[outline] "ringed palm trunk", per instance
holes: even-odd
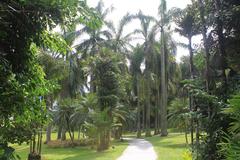
[[[163,29],[162,28],[161,35],[161,46],[162,44],[161,50],[162,54],[161,52],[161,97],[162,95],[161,101],[162,99],[161,106],[161,112],[160,110],[161,116],[161,136],[166,136],[168,135],[167,128],[167,75],[166,71],[167,69],[167,58],[165,46],[164,33]]]

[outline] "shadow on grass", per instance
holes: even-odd
[[[149,137],[145,139],[149,141],[156,147],[160,147],[176,149],[183,148],[189,147],[188,146],[185,142],[185,141],[181,139],[183,138],[179,136],[181,136],[184,134],[176,133],[171,133],[171,134],[165,137],[157,136]]]
[[[185,148],[189,145],[183,143],[179,144],[172,143],[166,142],[162,142],[160,143],[154,143],[154,146],[163,146],[161,147],[176,149],[181,148]]]
[[[118,142],[114,141],[108,150],[102,152],[98,152],[91,148],[90,146],[84,147],[64,148],[65,147],[57,148],[53,148],[46,146],[48,145],[43,145],[42,152],[43,160],[111,160],[115,159],[121,155],[124,150],[128,145],[127,141],[122,142]],[[15,146],[17,153],[21,158],[21,160],[26,160],[29,151],[28,147],[29,146],[24,144],[20,146],[16,145]]]

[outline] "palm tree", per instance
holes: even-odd
[[[50,140],[51,142],[51,134],[52,122],[51,110],[53,110],[53,106],[54,102],[57,98],[59,95],[59,91],[58,87],[61,85],[61,81],[67,77],[67,73],[68,67],[63,60],[64,59],[59,58],[55,58],[50,55],[51,54],[45,53],[43,53],[39,55],[39,60],[41,65],[42,65],[46,75],[46,79],[47,79],[53,83],[55,83],[58,85],[54,88],[53,89],[53,93],[50,94],[46,96],[46,105],[48,113],[49,113],[50,121],[47,127],[46,138],[45,144],[46,142],[47,144]]]
[[[140,67],[143,61],[144,57],[143,49],[139,44],[134,50],[132,55],[130,57],[130,71],[133,78],[132,82],[133,86],[134,94],[137,95],[137,137],[140,138],[141,136],[141,109],[142,111],[141,101],[142,97],[141,96],[141,90],[140,86],[142,86],[141,83],[141,75],[142,77],[141,69]]]
[[[96,29],[88,26],[85,26],[79,30],[71,33],[68,33],[74,35],[76,39],[86,34],[89,37],[76,44],[74,47],[78,51],[83,51],[83,55],[81,56],[86,57],[89,52],[91,56],[95,55],[98,52],[99,48],[99,47],[104,46],[106,41],[111,39],[112,37],[112,36],[108,29],[103,29],[104,25],[108,27],[108,28],[112,28],[113,25],[112,22],[107,21],[106,18],[109,13],[113,10],[113,7],[105,9],[106,10],[103,9],[104,5],[103,1],[99,1],[96,7],[94,8],[102,20],[103,24],[105,24]]]
[[[197,34],[198,29],[196,27],[195,21],[194,14],[190,8],[186,8],[185,11],[181,11],[179,15],[181,15],[179,20],[177,22],[178,28],[176,29],[182,36],[187,37],[188,41],[189,56],[190,72],[191,79],[194,79],[195,75],[195,73],[193,61],[193,56],[192,41],[192,37]],[[193,96],[189,94],[189,108],[192,112],[195,110],[197,110],[193,107],[194,103],[193,105],[194,99],[193,101]],[[193,146],[193,134],[194,130],[193,125],[193,120],[191,117],[191,143]]]
[[[167,128],[167,98],[168,100],[167,91],[167,64],[168,60],[167,49],[167,45],[165,39],[165,32],[164,28],[166,24],[166,17],[167,19],[166,12],[166,2],[165,0],[161,0],[161,4],[159,8],[159,12],[161,20],[160,22],[161,28],[161,101],[161,107],[160,111],[161,115],[161,136],[166,136],[168,135]]]
[[[132,33],[127,33],[129,34],[124,35],[124,29],[128,23],[129,24],[135,17],[133,16],[128,13],[124,16],[123,16],[119,23],[117,28],[114,27],[114,25],[110,26],[109,27],[110,31],[111,29],[112,38],[109,42],[110,49],[111,48],[112,48],[114,52],[119,53],[126,54],[130,52],[129,49],[131,49],[133,46],[129,43],[133,40],[132,35]]]
[[[137,29],[133,32],[136,34],[139,34],[143,37],[144,41],[143,47],[144,52],[146,69],[145,68],[146,84],[146,136],[151,136],[150,125],[150,121],[151,105],[150,101],[151,95],[151,75],[153,55],[152,50],[153,44],[155,41],[155,37],[157,30],[157,26],[155,25],[151,28],[150,29],[151,25],[155,20],[153,17],[144,15],[140,10],[136,17],[140,20],[140,24],[141,29]]]
[[[56,111],[54,113],[55,117],[54,119],[54,123],[58,125],[58,126],[62,126],[62,140],[65,140],[65,136],[64,136],[66,132],[68,132],[73,146],[74,136],[74,127],[71,122],[71,116],[74,112],[74,108],[79,104],[77,104],[71,99],[66,99],[62,101],[61,101],[60,105]]]
[[[82,40],[82,42],[76,44],[74,47],[77,51],[82,53],[81,58],[82,59],[86,59],[90,56],[91,57],[95,56],[99,51],[100,49],[100,47],[106,46],[108,41],[112,38],[112,35],[108,28],[112,28],[113,25],[112,22],[107,21],[106,18],[109,13],[113,10],[113,7],[108,8],[104,10],[104,8],[103,10],[104,5],[103,1],[99,1],[96,7],[94,8],[97,13],[101,19],[103,23],[107,28],[106,30],[103,25],[100,27],[96,29],[88,26],[85,26],[82,28],[80,30],[69,33],[70,35],[74,34],[76,39],[77,39],[86,35],[88,38]],[[91,80],[90,81],[90,91],[92,92],[96,92],[96,87],[94,83],[94,78],[95,80],[93,73],[90,73]]]

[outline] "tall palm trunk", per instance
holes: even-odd
[[[151,84],[150,73],[150,72],[147,68],[147,72],[146,77],[147,75],[146,80],[147,80],[146,84],[147,82],[146,95],[146,132],[145,136],[147,137],[151,136],[150,123],[150,116],[151,106],[150,102],[151,94],[151,87],[150,82]]]
[[[161,136],[166,136],[168,135],[167,128],[167,75],[166,71],[167,69],[167,57],[165,45],[164,34],[163,28],[162,27],[161,34],[161,43],[162,47],[161,48],[161,97],[162,95],[161,101],[162,99],[161,106],[161,111],[160,109],[161,117]]]
[[[160,112],[161,108],[161,104],[160,89],[158,84],[157,93],[157,102],[158,112],[158,116],[157,131],[158,135],[160,133],[161,123],[161,113]]]
[[[137,77],[137,97],[138,95],[137,104],[137,137],[140,138],[141,136],[141,113],[140,98],[140,79],[138,74]]]
[[[189,48],[190,62],[190,73],[191,79],[194,79],[194,71],[193,56],[192,41],[192,35],[189,35],[188,38],[189,43],[188,50]],[[190,123],[191,139],[191,145],[193,145],[194,138],[193,134],[194,136],[194,121],[192,115],[190,119]],[[193,104],[193,97],[190,93],[189,96],[189,108],[192,113],[194,111]]]
[[[160,103],[159,99],[160,99],[159,87],[158,78],[156,82],[156,86],[157,94],[155,96],[155,107],[156,105],[155,112],[155,129],[154,133],[155,135],[159,134],[159,121],[160,123],[159,119],[160,115],[159,117],[159,111]]]

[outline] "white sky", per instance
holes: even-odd
[[[108,16],[108,19],[113,21],[116,27],[117,26],[120,19],[128,12],[134,14],[138,12],[140,10],[142,10],[144,14],[152,16],[157,17],[158,9],[159,4],[160,6],[160,0],[103,0],[104,4],[106,8],[112,6],[115,8],[113,12]],[[189,4],[191,3],[191,0],[166,0],[167,2],[167,8],[169,9],[173,7],[184,8]],[[178,63],[180,60],[181,56],[186,55],[188,55],[188,50],[180,47],[179,46],[177,52],[177,56],[176,58]],[[134,21],[125,28],[128,31],[124,31],[129,33],[135,29],[139,27],[139,23]],[[187,43],[187,38],[186,40],[183,36],[182,38],[178,33],[174,33],[172,37],[176,40],[174,41],[180,42]],[[89,0],[87,1],[90,7],[95,7],[97,4],[99,0]],[[193,43],[200,43],[200,37],[197,37],[193,39]]]

